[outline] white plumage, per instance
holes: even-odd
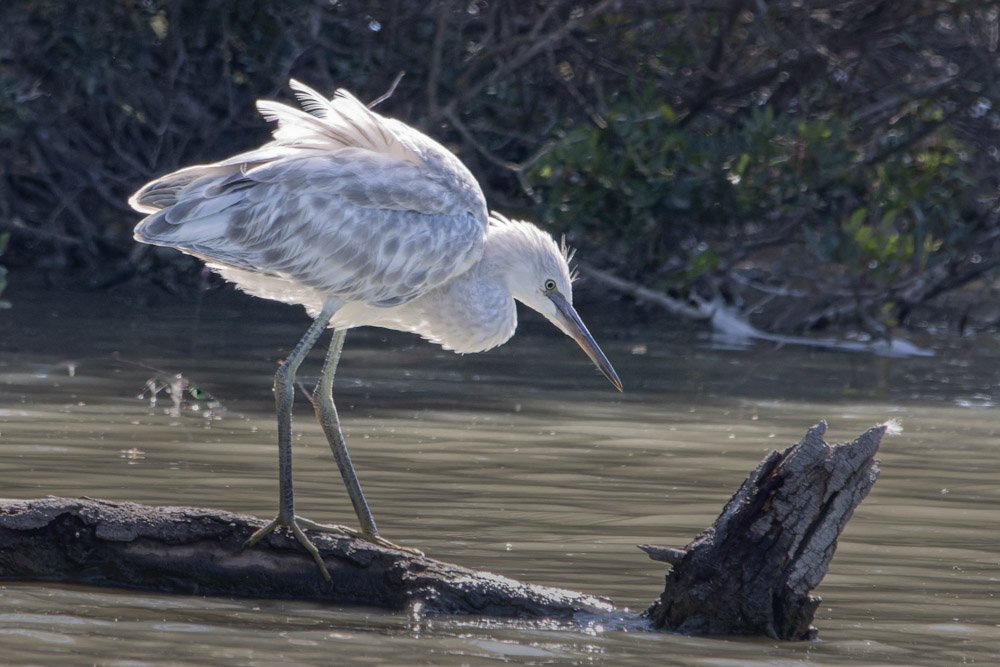
[[[280,370],[276,382],[279,418],[279,450],[288,453],[287,467],[282,457],[282,501],[277,523],[296,530],[291,498],[290,439],[285,443],[283,410],[290,420],[292,381],[298,364],[327,325],[338,331],[368,325],[413,332],[456,352],[479,352],[503,343],[513,334],[517,323],[514,299],[536,310],[577,341],[606,376],[620,389],[618,377],[572,308],[572,281],[567,256],[550,236],[532,224],[489,213],[481,188],[466,167],[442,145],[407,125],[372,112],[349,93],[339,89],[331,100],[295,80],[290,83],[305,111],[272,101],[257,102],[264,118],[277,124],[269,144],[214,164],[188,167],[150,182],[130,198],[131,207],[149,215],[134,228],[137,241],[176,248],[200,258],[227,279],[255,296],[304,305],[317,321]],[[338,459],[347,458],[345,478],[366,538],[378,535],[356,481],[340,435],[323,424]],[[325,365],[321,382],[331,386],[337,358]],[[335,336],[331,357],[338,357],[343,334]],[[328,408],[336,422],[332,396]]]

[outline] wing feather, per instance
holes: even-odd
[[[327,99],[311,88],[293,79],[290,84],[304,110],[300,110],[274,101],[258,101],[257,108],[266,120],[278,122],[278,126],[274,132],[275,141],[281,143],[301,143],[319,145],[331,150],[346,147],[359,147],[386,154],[415,163],[419,161],[418,156],[400,142],[392,132],[386,130],[383,118],[370,110],[346,90],[338,90],[332,99]]]
[[[214,164],[188,167],[150,182],[130,198],[132,207],[150,215],[137,225],[134,236],[141,242],[174,247],[201,257],[252,292],[270,298],[280,298],[267,289],[247,286],[252,275],[264,276],[349,301],[360,301],[373,305],[398,305],[462,272],[481,256],[488,225],[485,200],[476,180],[453,154],[436,142],[403,123],[377,115],[346,91],[338,90],[331,100],[295,80],[290,83],[304,110],[269,101],[257,102],[264,119],[275,122],[274,140],[257,149]]]
[[[375,154],[350,152],[275,161],[241,172],[234,168],[210,170],[178,191],[176,203],[152,214],[138,225],[134,234],[139,241],[179,248],[211,262],[279,277],[348,301],[360,301],[380,305],[398,305],[438,285],[464,269],[481,255],[484,235],[480,217],[457,204],[445,186],[422,175],[417,165]]]

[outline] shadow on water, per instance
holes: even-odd
[[[888,418],[902,419],[904,433],[883,441],[881,478],[844,533],[829,574],[820,587],[819,642],[782,644],[758,639],[677,637],[640,631],[637,625],[587,618],[578,623],[502,623],[464,618],[424,618],[372,609],[246,599],[205,598],[13,583],[1,587],[0,636],[7,662],[50,662],[62,655],[80,661],[164,664],[217,662],[327,664],[335,654],[358,662],[460,664],[484,662],[645,664],[666,658],[678,664],[899,664],[996,663],[1000,656],[1000,536],[995,515],[1000,497],[1000,428],[995,407],[1000,348],[993,339],[957,340],[933,358],[896,359],[767,345],[728,350],[692,333],[604,322],[582,304],[581,313],[619,372],[627,391],[616,393],[573,343],[527,315],[516,339],[495,351],[463,358],[409,336],[375,330],[351,331],[338,377],[337,398],[351,452],[380,528],[392,540],[418,546],[435,557],[529,581],[609,596],[619,604],[639,611],[657,596],[665,570],[634,547],[642,542],[681,547],[712,521],[724,503],[767,452],[796,442],[820,417],[829,420],[831,441],[843,441]],[[5,496],[82,495],[148,503],[208,506],[270,517],[276,509],[275,430],[270,386],[274,367],[309,324],[303,310],[225,293],[205,294],[200,304],[164,299],[145,305],[123,296],[12,291],[14,309],[0,313],[0,471]],[[303,399],[296,411],[296,488],[299,511],[315,520],[349,521],[351,511],[324,439]],[[218,403],[187,397],[179,413],[164,390],[153,408],[143,388],[158,372],[162,380],[178,373]],[[322,351],[317,349],[301,372],[308,384],[318,372]]]

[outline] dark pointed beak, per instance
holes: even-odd
[[[565,333],[576,341],[603,374],[618,390],[622,392],[622,385],[614,369],[593,338],[571,304],[556,289],[547,293],[548,298],[553,302],[557,310],[555,321]]]

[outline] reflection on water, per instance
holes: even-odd
[[[420,547],[435,557],[530,581],[612,597],[619,606],[639,610],[657,597],[665,570],[634,547],[642,542],[681,547],[711,522],[739,483],[769,450],[796,442],[819,417],[830,421],[829,438],[840,442],[887,418],[901,418],[905,433],[882,442],[882,477],[850,523],[821,589],[820,642],[786,644],[758,639],[690,638],[644,632],[637,623],[600,617],[576,623],[501,623],[464,618],[419,618],[372,609],[272,601],[191,597],[14,583],[0,587],[0,638],[6,663],[53,663],[61,656],[100,663],[329,663],[331,655],[390,664],[563,663],[650,664],[653,660],[713,664],[939,664],[1000,661],[1000,538],[996,512],[1000,498],[1000,424],[994,407],[1000,356],[995,340],[961,341],[935,358],[895,359],[760,345],[741,350],[720,349],[685,334],[607,326],[583,313],[624,382],[626,393],[618,395],[571,342],[530,318],[513,342],[493,352],[462,358],[412,337],[374,330],[350,332],[338,376],[337,399],[354,461],[382,532],[395,541]],[[4,496],[81,495],[156,504],[211,506],[269,517],[276,511],[276,452],[271,380],[273,369],[309,324],[302,310],[223,293],[206,294],[200,303],[135,304],[123,295],[62,295],[12,292],[13,310],[0,312],[0,473]],[[296,411],[295,474],[298,509],[314,520],[348,522],[353,516],[325,441],[303,399]],[[177,409],[165,389],[151,407],[148,380],[167,384],[177,373],[203,393]],[[300,374],[314,380],[323,351],[316,351]]]

